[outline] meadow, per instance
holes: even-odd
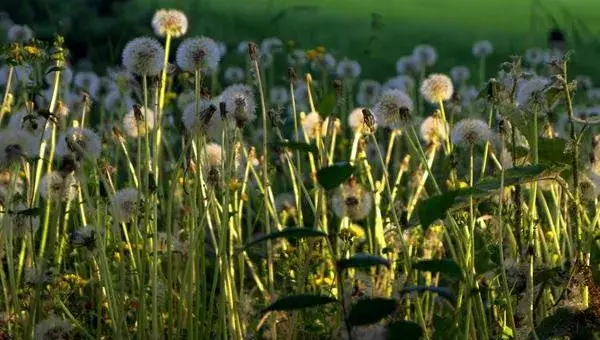
[[[529,7],[517,1],[481,3],[491,14],[513,8],[511,22],[506,17],[465,14],[463,25],[442,20],[444,12],[467,10],[467,1],[418,12],[416,2],[396,6],[396,20],[371,10],[378,2],[351,2],[338,9],[333,1],[286,3],[256,1],[253,12],[239,1],[187,3],[177,9],[161,9],[155,2],[139,0],[137,5],[155,8],[145,34],[116,45],[116,58],[73,62],[63,35],[39,40],[35,31],[4,16],[0,20],[7,41],[0,50],[0,339],[595,339],[600,333],[600,245],[598,241],[600,181],[600,88],[594,86],[592,61],[594,28],[583,25],[593,3],[583,1],[570,8],[572,28],[548,41],[545,29],[523,39]],[[448,36],[435,36],[426,20],[449,26]],[[488,27],[475,37],[460,34],[475,27]],[[375,12],[357,28],[352,18]],[[268,21],[274,26],[264,30],[254,21]],[[277,26],[282,37],[267,36]],[[392,21],[414,28],[409,33]],[[423,16],[402,17],[410,10]]]

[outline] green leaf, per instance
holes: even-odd
[[[444,287],[428,286],[409,286],[404,288],[400,292],[401,294],[410,293],[421,293],[429,291],[429,292],[436,293],[440,296],[444,298],[453,304],[456,302],[456,298],[454,294],[449,289]]]
[[[443,194],[431,197],[421,203],[418,208],[418,213],[422,228],[425,230],[435,221],[439,219],[443,219],[447,211],[451,208],[455,201],[458,191],[451,191]]]
[[[334,298],[329,296],[319,295],[300,294],[298,295],[292,295],[280,298],[276,301],[263,310],[262,313],[273,311],[286,311],[302,309],[314,307],[323,305],[338,301]]]
[[[335,93],[331,92],[321,98],[319,102],[317,104],[317,111],[323,116],[328,116],[333,113],[333,111],[335,108],[337,99]]]
[[[419,325],[413,322],[409,321],[399,321],[391,323],[387,327],[387,339],[390,340],[400,339],[409,340],[417,340],[421,339],[423,335],[423,331]]]
[[[318,170],[316,175],[318,181],[321,186],[327,190],[335,189],[341,184],[348,180],[351,177],[355,170],[354,166],[346,162],[339,162],[329,166]]]
[[[540,137],[538,144],[538,157],[541,162],[564,163],[568,164],[572,156],[572,152],[568,152],[566,148],[568,141],[562,138],[544,138]]]
[[[460,267],[454,260],[450,259],[433,259],[431,260],[425,260],[413,263],[413,268],[417,270],[443,274],[453,279],[461,279],[463,276],[462,271]]]
[[[65,70],[65,67],[59,66],[54,66],[50,68],[46,71],[46,75],[47,74],[54,72],[57,72]]]
[[[246,249],[250,247],[265,241],[270,240],[281,238],[292,239],[306,238],[315,237],[325,237],[328,235],[321,231],[315,229],[307,228],[288,228],[265,235],[262,236],[246,244],[242,249]]]
[[[375,255],[360,253],[358,253],[347,259],[342,259],[337,262],[337,266],[340,270],[344,270],[348,268],[367,268],[375,266],[382,265],[388,267],[390,266],[389,261],[381,257]]]
[[[278,143],[279,146],[295,151],[309,152],[315,154],[319,153],[318,152],[318,148],[314,144],[310,144],[298,142],[288,141],[283,141]]]
[[[351,325],[356,326],[372,324],[377,322],[391,315],[397,309],[397,303],[395,299],[379,298],[368,298],[359,300],[356,304],[354,304],[350,312],[349,319]]]
[[[39,216],[41,213],[41,209],[38,207],[33,207],[35,208],[31,208],[17,211],[14,212],[15,214],[24,216],[33,217]]]
[[[537,180],[550,178],[555,176],[563,170],[566,166],[559,164],[538,164],[536,165],[531,165],[523,167],[516,167],[506,170],[504,176],[504,185],[509,186],[536,181]],[[494,190],[500,190],[501,179],[499,175],[498,176],[490,177],[484,179],[475,185],[474,191],[480,193],[485,193]]]

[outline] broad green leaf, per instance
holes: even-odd
[[[421,339],[423,335],[423,331],[421,327],[416,323],[409,321],[398,321],[392,323],[387,326],[387,339],[390,340],[400,339],[409,340],[417,340]]]
[[[278,143],[279,146],[287,148],[294,151],[298,151],[309,152],[314,154],[318,153],[318,149],[315,144],[310,144],[298,142],[288,141],[283,141]]]
[[[413,263],[413,268],[417,270],[443,274],[453,279],[461,279],[463,276],[462,271],[458,264],[454,260],[450,259],[432,259],[430,260],[425,260]]]
[[[569,164],[573,153],[566,151],[567,140],[560,138],[540,138],[538,144],[538,155],[540,162],[560,163],[564,163]]]
[[[431,197],[421,203],[418,208],[418,213],[421,224],[423,230],[427,229],[433,222],[439,219],[443,219],[447,211],[451,208],[455,201],[458,191],[451,191],[443,194]]]
[[[374,255],[361,253],[357,253],[349,258],[345,259],[338,260],[337,266],[340,270],[344,270],[348,268],[367,268],[375,266],[381,265],[385,266],[389,268],[389,261],[381,257]]]
[[[355,170],[354,166],[346,162],[339,162],[327,167],[319,169],[316,174],[318,182],[322,186],[327,190],[335,189],[341,184],[348,180],[351,177]]]
[[[307,228],[295,228],[291,227],[293,228],[288,228],[265,235],[262,236],[246,244],[242,249],[246,249],[250,247],[265,241],[270,240],[281,238],[291,239],[295,239],[315,237],[325,237],[328,235],[321,231],[315,229]]]
[[[379,298],[369,298],[365,299],[362,299],[352,306],[349,317],[350,324],[354,326],[366,325],[378,322],[387,317],[395,311],[397,307],[397,303],[395,299]]]
[[[332,114],[334,109],[335,109],[336,103],[336,97],[335,93],[331,92],[323,96],[317,104],[317,111],[323,116],[328,116]]]
[[[280,298],[262,311],[263,313],[271,311],[288,311],[308,308],[315,307],[327,304],[338,301],[334,298],[329,296],[319,295],[300,294],[298,295],[292,295]]]
[[[447,300],[453,304],[456,302],[456,298],[454,294],[449,289],[444,287],[428,286],[410,286],[403,288],[400,292],[401,294],[410,293],[421,293],[429,291],[429,292],[436,293]]]
[[[33,207],[35,208],[31,208],[17,211],[13,212],[18,215],[26,216],[31,217],[39,216],[41,212],[41,209],[38,207]]]

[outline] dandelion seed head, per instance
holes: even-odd
[[[455,84],[460,84],[465,83],[470,77],[470,71],[468,67],[464,66],[460,65],[462,66],[457,66],[453,67],[450,71],[450,75]]]
[[[281,106],[286,105],[289,101],[289,90],[286,88],[282,86],[273,86],[269,91],[269,99],[270,103],[276,106]]]
[[[414,62],[421,67],[429,67],[433,66],[436,62],[438,57],[437,52],[434,47],[430,45],[423,44],[416,46],[413,50],[412,57],[414,58]]]
[[[221,167],[222,162],[223,150],[219,144],[215,143],[207,143],[204,148],[203,158],[206,165],[212,167]]]
[[[273,37],[269,37],[271,38],[266,38],[261,42],[260,47],[261,52],[264,53],[271,55],[282,52],[284,47],[284,45],[280,38]]]
[[[33,37],[33,31],[26,25],[20,25],[14,24],[8,29],[7,34],[7,38],[9,42],[25,43],[30,41]]]
[[[475,42],[472,48],[472,55],[478,58],[483,58],[488,56],[492,54],[493,52],[493,47],[490,41],[486,40],[482,40],[482,41]]]
[[[194,38],[187,38],[180,44],[176,52],[176,62],[179,67],[185,71],[190,72],[201,71],[206,74],[211,74],[217,70],[221,57],[221,53],[218,44],[212,39],[205,37],[196,37]]]
[[[49,317],[36,324],[35,329],[35,340],[52,340],[69,339],[69,334],[73,328],[69,321],[60,318],[54,315],[50,315]]]
[[[137,190],[133,188],[125,188],[117,191],[111,201],[111,205],[113,217],[116,222],[127,222],[134,218],[141,208],[140,201],[142,198]]]
[[[534,47],[526,50],[524,54],[524,59],[527,64],[531,66],[536,66],[544,62],[544,51],[540,48]]]
[[[404,91],[393,89],[383,92],[373,109],[377,124],[380,126],[395,129],[401,129],[411,122],[412,118],[411,116],[413,109],[413,101]]]
[[[316,70],[331,72],[335,71],[337,63],[336,58],[330,53],[326,53],[322,55],[319,55],[316,59],[311,62],[311,69]]]
[[[375,129],[377,124],[373,124],[373,126],[369,126],[370,124],[365,121],[363,110],[363,107],[357,107],[351,111],[351,112],[348,116],[348,126],[355,132],[367,133],[371,133],[371,128]]]
[[[344,79],[355,79],[359,77],[362,69],[360,65],[357,61],[345,58],[338,63],[336,69],[336,74],[339,78]]]
[[[452,97],[454,89],[452,82],[448,76],[441,74],[431,74],[421,83],[420,91],[424,98],[428,101],[433,104],[437,104],[442,101],[447,101]]]
[[[358,183],[352,180],[349,182],[344,184],[333,193],[331,200],[331,206],[334,213],[341,218],[346,216],[355,221],[359,221],[365,219],[371,210],[373,202],[371,193]]]
[[[125,134],[131,137],[135,138],[139,136],[143,136],[154,129],[155,125],[155,116],[154,111],[148,108],[143,109],[143,107],[139,109],[142,114],[141,118],[137,116],[135,109],[131,109],[123,118],[122,124]]]
[[[404,75],[412,73],[418,70],[419,66],[416,63],[416,59],[411,55],[409,56],[405,56],[401,57],[397,60],[395,65],[396,69],[396,72],[400,75]]]
[[[225,89],[221,95],[221,100],[225,102],[228,115],[232,115],[235,120],[238,124],[238,126],[242,126],[248,122],[252,122],[256,117],[255,113],[256,109],[256,103],[252,88],[246,85],[238,84],[231,85]]]
[[[318,112],[311,112],[302,118],[301,121],[304,133],[308,139],[314,139],[320,134],[321,130],[322,119]]]
[[[218,113],[215,111],[211,111],[209,107],[212,105],[215,110],[216,110],[216,106],[214,106],[213,101],[205,99],[201,99],[199,103],[198,112],[196,112],[196,104],[194,100],[186,107],[182,114],[182,123],[190,135],[194,136],[204,134],[219,133],[220,135],[222,125],[222,121]]]
[[[38,143],[32,135],[24,130],[8,128],[0,131],[0,168],[6,168],[21,161],[25,156],[25,158],[33,156],[35,154]]]
[[[484,121],[477,119],[463,119],[456,124],[452,130],[451,139],[454,144],[462,146],[472,146],[476,144],[481,144],[492,139],[493,133],[486,123]]]
[[[80,89],[86,91],[92,98],[96,98],[99,93],[101,84],[100,79],[96,73],[88,71],[84,72],[79,72],[75,74],[73,81],[75,85]]]
[[[535,76],[534,77],[520,81],[517,86],[516,99],[518,106],[523,106],[532,100],[535,94],[541,91],[548,85],[549,81],[546,77]]]
[[[300,49],[295,49],[288,54],[287,59],[289,66],[296,67],[301,67],[307,64],[308,60],[305,51]]]
[[[60,74],[60,85],[64,88],[68,87],[72,83],[74,76],[73,72],[71,68],[66,66],[61,69]],[[45,71],[47,72],[44,77],[44,79],[48,85],[52,86],[54,82],[54,79],[58,71],[54,71],[48,72],[52,69],[50,67]],[[52,88],[48,89],[49,94],[48,99],[50,99],[52,94]]]
[[[79,159],[84,158],[89,158],[94,161],[100,157],[102,146],[100,137],[94,132],[86,128],[76,127],[70,127],[66,132],[61,134],[56,146],[56,155],[59,157],[63,157],[72,154],[76,155]]]
[[[77,197],[78,189],[78,183],[73,173],[65,174],[58,171],[54,171],[44,175],[40,181],[40,196],[46,200],[59,201],[67,202],[74,199]]]
[[[127,108],[131,108],[135,103],[132,97],[128,94],[122,93],[117,90],[112,90],[105,95],[103,101],[104,108],[109,111],[121,111]]]
[[[415,87],[415,83],[414,79],[410,76],[406,75],[399,75],[389,79],[384,83],[382,87],[382,91],[393,89],[397,89],[403,91],[407,93],[412,93]]]
[[[510,169],[514,167],[512,153],[507,150],[504,148],[501,153],[500,162],[501,164],[504,169]]]
[[[156,39],[148,37],[138,37],[128,42],[125,47],[122,54],[122,63],[129,72],[141,76],[156,76],[161,72],[165,52],[161,44]]]
[[[170,35],[175,38],[180,37],[186,33],[188,29],[188,20],[185,14],[179,10],[171,9],[163,9],[156,11],[152,19],[152,26],[154,31],[157,36],[163,37]]]
[[[600,177],[591,171],[590,171],[585,174],[581,174],[580,179],[579,185],[581,196],[584,200],[592,201],[596,199],[600,194],[598,185],[600,184]]]
[[[231,66],[226,69],[225,70],[223,75],[224,79],[227,84],[231,84],[240,83],[244,81],[245,77],[245,73],[243,69],[239,67]]]
[[[442,143],[447,140],[448,136],[448,132],[449,128],[447,123],[442,120],[438,115],[433,115],[428,117],[421,122],[420,129],[420,136],[423,141],[428,144],[434,144],[438,145]]]
[[[292,216],[296,216],[296,201],[294,195],[291,193],[280,193],[275,198],[275,208],[278,213],[285,212]]]
[[[357,94],[356,99],[358,105],[365,106],[372,106],[376,101],[381,91],[382,86],[378,81],[366,79],[359,82]]]

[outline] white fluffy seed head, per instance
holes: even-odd
[[[336,69],[336,74],[339,78],[346,79],[355,79],[359,77],[362,69],[360,65],[357,61],[345,58],[338,63]]]
[[[131,109],[123,118],[122,125],[123,123],[123,129],[126,135],[135,138],[139,136],[143,136],[154,129],[155,125],[155,116],[154,111],[148,108],[144,109],[143,107],[138,110],[141,112],[141,116],[138,117],[135,109]]]
[[[451,137],[453,143],[460,146],[472,146],[476,144],[482,144],[492,139],[493,133],[486,123],[484,121],[477,119],[463,119],[454,126]]]
[[[337,63],[337,62],[334,56],[330,53],[326,53],[322,55],[318,55],[316,59],[314,59],[311,63],[311,69],[315,70],[331,72],[335,71]]]
[[[534,47],[526,50],[524,54],[524,58],[525,62],[531,66],[536,66],[540,64],[544,61],[544,51],[540,48]]]
[[[382,86],[379,82],[372,80],[366,79],[368,80],[363,80],[359,82],[358,88],[356,100],[357,100],[357,104],[364,106],[372,106],[375,102],[381,91]]]
[[[480,58],[486,57],[492,54],[493,52],[493,47],[490,41],[486,40],[482,40],[482,41],[475,42],[472,48],[472,53],[475,57]]]
[[[186,15],[182,12],[178,10],[172,9],[162,9],[157,11],[154,15],[152,19],[152,26],[154,31],[157,36],[164,37],[169,35],[175,38],[179,37],[187,33],[188,27],[188,21]]]
[[[438,56],[434,46],[424,44],[416,46],[413,50],[412,56],[417,64],[421,67],[430,67],[436,63]]]
[[[248,122],[252,122],[256,117],[255,113],[256,109],[256,103],[252,88],[246,85],[238,84],[231,85],[225,89],[221,95],[221,101],[225,103],[228,120],[231,116],[237,122],[238,126],[243,125]]]
[[[40,141],[36,139],[29,133],[23,130],[8,128],[0,131],[0,168],[2,169],[7,168],[13,164],[20,162],[24,158],[33,156],[36,152],[36,147]]]
[[[442,143],[447,140],[449,128],[447,123],[441,119],[438,115],[433,115],[428,117],[421,122],[420,129],[420,136],[423,141],[428,144],[434,144],[438,145]]]
[[[533,76],[532,78],[526,79],[519,82],[517,88],[516,97],[516,101],[519,106],[524,106],[529,102],[533,100],[535,95],[540,93],[550,82],[550,80],[544,77],[538,76]]]
[[[270,103],[276,106],[281,106],[287,104],[289,101],[289,90],[286,88],[282,86],[275,86],[270,89],[269,94],[269,99]]]
[[[219,144],[215,143],[209,143],[205,145],[203,153],[203,158],[205,166],[214,167],[220,167],[222,163],[223,155],[223,149]]]
[[[331,206],[334,213],[339,217],[348,217],[354,221],[359,221],[364,219],[367,217],[371,210],[373,202],[372,201],[372,194],[361,185],[352,180],[348,183],[342,184],[333,194],[331,200]]]
[[[219,134],[221,133],[222,121],[215,105],[211,110],[210,106],[213,102],[205,99],[199,101],[198,112],[196,112],[196,103],[193,101],[186,107],[182,114],[182,122],[189,134],[193,136],[200,135],[209,135],[212,133]]]
[[[224,79],[227,84],[231,84],[240,83],[244,81],[245,77],[245,73],[243,69],[239,67],[231,66],[226,69],[225,70],[223,75]]]
[[[7,32],[7,37],[9,42],[25,43],[30,41],[33,37],[33,31],[26,25],[17,25],[15,24],[10,27]]]
[[[295,49],[288,54],[287,59],[289,66],[296,67],[300,67],[305,66],[308,60],[305,51],[301,49]]]
[[[416,71],[417,65],[415,65],[415,59],[412,55],[410,56],[404,56],[399,58],[396,62],[396,70],[399,75],[402,75],[411,73]]]
[[[433,104],[437,104],[441,101],[445,101],[449,100],[452,96],[454,90],[452,82],[450,78],[443,74],[431,74],[421,83],[420,91],[423,97],[428,101]]]
[[[59,318],[54,315],[50,315],[47,319],[43,320],[36,324],[35,331],[35,340],[63,339],[69,338],[69,333],[72,331],[73,327],[69,321]]]
[[[276,53],[279,53],[283,51],[284,45],[280,38],[273,37],[269,37],[271,38],[266,38],[262,41],[260,45],[260,49],[261,53],[272,55]]]
[[[275,207],[277,212],[280,213],[285,211],[289,214],[294,215],[296,214],[296,205],[295,196],[291,193],[279,193],[275,198]]]
[[[78,191],[78,182],[73,173],[66,174],[66,175],[58,171],[54,171],[44,175],[40,181],[40,196],[47,200],[60,201],[67,202],[76,198]]]
[[[138,37],[128,42],[125,47],[122,54],[122,63],[129,72],[141,76],[155,76],[159,74],[162,69],[164,56],[165,52],[162,46],[156,39],[148,37]]]
[[[86,128],[76,127],[71,127],[64,133],[62,133],[56,146],[56,156],[61,157],[73,154],[77,156],[77,158],[88,158],[95,162],[100,157],[102,146],[100,137],[94,132]]]
[[[221,57],[221,53],[218,44],[212,39],[205,37],[186,38],[179,46],[176,53],[176,61],[178,66],[185,71],[190,72],[201,71],[207,74],[211,74],[217,70]]]
[[[401,90],[407,93],[412,93],[414,89],[415,85],[415,81],[411,76],[405,75],[399,75],[389,79],[383,84],[382,89],[384,91],[392,89],[396,89]]]
[[[309,139],[314,139],[318,136],[321,131],[322,125],[322,119],[318,112],[312,112],[301,118],[301,122],[305,136]]]
[[[379,126],[386,127],[392,129],[401,129],[403,128],[412,121],[413,101],[405,92],[397,89],[393,89],[383,92],[373,109],[376,121]]]
[[[74,77],[73,81],[75,85],[80,89],[86,91],[92,98],[96,98],[100,90],[100,79],[97,74],[93,72],[86,71],[84,72],[78,72]]]
[[[120,111],[126,109],[131,108],[135,103],[133,99],[129,94],[123,93],[117,90],[112,90],[105,95],[103,101],[104,108],[109,111]]]
[[[365,122],[363,111],[364,108],[358,107],[351,111],[351,112],[348,116],[348,124],[351,129],[355,132],[370,133],[371,129]],[[373,124],[373,129],[376,129],[376,124]]]
[[[140,207],[140,200],[142,199],[137,189],[131,188],[127,188],[117,191],[111,201],[111,206],[113,215],[113,219],[117,222],[127,222],[134,218],[139,211]]]
[[[470,71],[468,67],[460,65],[461,66],[456,66],[451,69],[450,71],[450,75],[453,81],[457,84],[462,84],[466,82],[470,77]]]

